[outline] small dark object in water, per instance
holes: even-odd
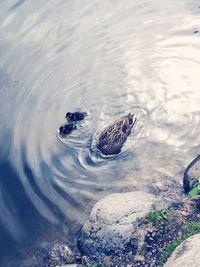
[[[199,32],[198,30],[195,30],[194,33],[195,34]]]
[[[124,116],[109,126],[106,127],[97,137],[97,148],[105,155],[109,155],[116,154],[120,153],[121,149],[123,146],[127,138],[130,134],[132,128],[136,121],[136,119],[135,114],[133,114],[129,113],[128,115]]]
[[[74,113],[70,112],[67,112],[65,118],[69,119],[68,120],[68,121],[72,121],[74,122],[83,120],[87,114],[86,112],[72,112]]]
[[[72,123],[64,125],[59,128],[59,134],[63,137],[66,135],[70,134],[71,132],[77,128],[75,124]]]

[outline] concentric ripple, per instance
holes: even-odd
[[[196,1],[180,0],[153,1],[147,0],[126,1],[86,0],[83,5],[81,1],[16,1],[12,0],[0,2],[0,49],[1,53],[0,68],[0,142],[1,146],[0,161],[0,198],[1,202],[0,225],[0,235],[2,239],[0,266],[19,266],[30,249],[64,236],[68,239],[71,245],[75,245],[78,231],[86,219],[94,203],[109,193],[134,190],[154,191],[168,180],[181,182],[181,172],[191,158],[199,153],[200,132],[200,76],[200,10]],[[137,122],[119,155],[103,156],[96,148],[96,136],[104,127],[130,112],[136,112]],[[65,123],[65,112],[78,110],[89,113],[85,120],[77,124],[77,129],[66,138],[61,138],[57,131],[61,125]]]

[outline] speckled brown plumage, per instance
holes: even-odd
[[[128,115],[121,117],[121,118],[105,128],[97,137],[97,148],[105,155],[118,154],[123,146],[127,138],[130,134],[132,128],[136,121],[136,119],[135,114],[133,114],[129,113]]]

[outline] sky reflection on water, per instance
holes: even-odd
[[[20,263],[30,249],[64,236],[72,243],[81,225],[87,218],[93,204],[102,197],[110,193],[140,189],[149,191],[168,180],[181,182],[183,169],[199,152],[200,104],[200,78],[200,33],[194,34],[200,24],[200,11],[198,3],[190,0],[158,1],[145,0],[131,1],[85,1],[83,6],[82,1],[40,1],[10,0],[0,2],[0,112],[1,116],[0,131],[1,150],[0,157],[0,234],[2,241],[0,247],[1,255],[0,266],[11,266]],[[96,153],[94,141],[96,133],[109,123],[131,111],[137,113],[138,121],[135,129],[120,155],[106,159],[99,158]],[[65,112],[77,110],[87,111],[89,115],[85,121],[71,137],[63,143],[59,141],[56,135],[58,127],[64,122]]]

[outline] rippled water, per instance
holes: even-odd
[[[59,238],[64,235],[73,244],[81,225],[87,218],[93,204],[102,197],[112,192],[128,191],[134,189],[149,190],[163,184],[167,180],[181,181],[182,172],[189,160],[199,153],[200,135],[200,33],[196,31],[200,30],[200,1],[190,0],[169,0],[101,1],[97,0],[89,1],[62,0],[54,1],[2,0],[0,4],[0,140],[1,147],[0,160],[0,234],[1,266],[18,266],[32,248]],[[106,158],[100,157],[95,149],[95,135],[101,128],[131,111],[136,112],[138,119],[137,124],[122,152],[117,156]],[[64,121],[65,112],[76,110],[88,111],[88,116],[68,140],[58,140],[57,129]]]

